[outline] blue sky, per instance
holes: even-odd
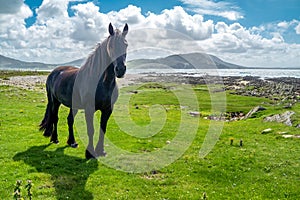
[[[117,26],[121,26],[127,21],[131,30],[137,30],[142,28],[161,29],[173,30],[190,38],[206,52],[217,56],[228,61],[248,66],[277,66],[300,67],[298,60],[300,53],[300,0],[226,0],[220,1],[214,0],[102,0],[16,0],[10,1],[0,0],[0,54],[18,59],[30,61],[42,61],[52,63],[57,63],[59,59],[63,62],[86,55],[96,43],[101,41],[107,34],[107,23],[112,22]],[[176,49],[176,45],[172,46],[172,42],[168,40],[169,47],[163,46],[154,46],[162,43],[156,38],[157,42],[152,44],[146,42],[140,46],[155,48],[168,48],[183,54],[187,50]],[[134,37],[129,34],[129,41]],[[134,43],[132,49],[138,47]],[[159,56],[153,54],[153,58]]]
[[[231,0],[225,2],[229,2],[238,7],[240,12],[244,14],[244,19],[240,19],[240,23],[246,27],[257,26],[270,22],[283,21],[290,21],[294,19],[300,19],[300,0],[247,0],[237,1]],[[149,11],[158,14],[162,11],[166,9],[170,9],[176,6],[184,6],[183,2],[178,0],[112,0],[93,0],[94,4],[100,7],[101,12],[106,13],[115,10],[119,10],[126,7],[130,4],[135,5],[141,8],[144,15],[146,15]],[[25,0],[25,2],[31,9],[33,11],[40,6],[43,0]],[[84,0],[80,1],[69,2],[70,6],[78,4],[85,2],[91,2],[88,0]],[[207,15],[206,18],[210,19],[219,20],[225,20],[211,15]],[[27,22],[29,26],[35,21],[35,17],[31,17]],[[69,14],[72,15],[73,14],[71,9],[69,9]],[[187,11],[192,14],[192,11]],[[220,2],[219,0],[214,2]]]

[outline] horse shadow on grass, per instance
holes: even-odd
[[[85,187],[87,180],[92,173],[98,169],[98,161],[93,159],[88,161],[85,159],[71,156],[64,154],[64,150],[67,146],[58,148],[54,151],[49,151],[45,150],[50,144],[46,145],[32,147],[25,151],[17,154],[12,158],[16,161],[24,161],[28,165],[34,167],[38,172],[43,173],[50,174],[52,179],[56,194],[57,199],[93,199],[93,194],[85,190]],[[53,187],[45,184],[39,188]]]

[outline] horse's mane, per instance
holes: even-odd
[[[109,63],[107,51],[107,43],[108,39],[105,39],[102,43],[98,43],[93,50],[86,59],[84,63],[80,68],[79,73],[85,73],[85,76],[95,76],[99,77],[105,70],[108,66]]]
[[[103,74],[107,68],[110,62],[110,57],[108,56],[107,47],[108,39],[105,39],[102,43],[98,43],[93,51],[92,51],[78,71],[78,72],[74,85],[73,90],[73,94],[77,102],[80,102],[84,105],[88,103],[92,103],[94,99],[95,92],[100,78]]]
[[[107,68],[111,61],[109,60],[107,44],[109,39],[111,36],[107,37],[102,43],[98,43],[95,48],[89,55],[82,66],[80,68],[79,73],[86,72],[88,71],[90,73],[84,74],[90,76],[95,76],[100,77],[104,72]],[[115,31],[114,36],[119,37],[123,34],[122,33],[119,29],[115,29]]]

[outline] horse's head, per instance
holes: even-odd
[[[128,26],[126,23],[125,25],[122,32],[118,29],[114,30],[110,22],[109,27],[109,31],[110,35],[108,39],[107,47],[107,51],[110,58],[114,67],[115,73],[118,78],[122,78],[125,74],[126,70],[126,64],[125,66],[127,48],[128,44],[125,38],[128,32]]]

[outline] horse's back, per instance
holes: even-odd
[[[72,95],[74,83],[78,72],[79,68],[74,67],[70,66],[60,66],[56,68],[49,74],[46,84],[48,94],[50,92],[52,96],[53,97],[61,103],[65,105],[66,106],[71,107],[72,105]]]
[[[53,74],[61,73],[65,73],[70,74],[77,72],[79,68],[72,66],[59,66],[54,69],[52,71],[49,75],[50,76]]]

